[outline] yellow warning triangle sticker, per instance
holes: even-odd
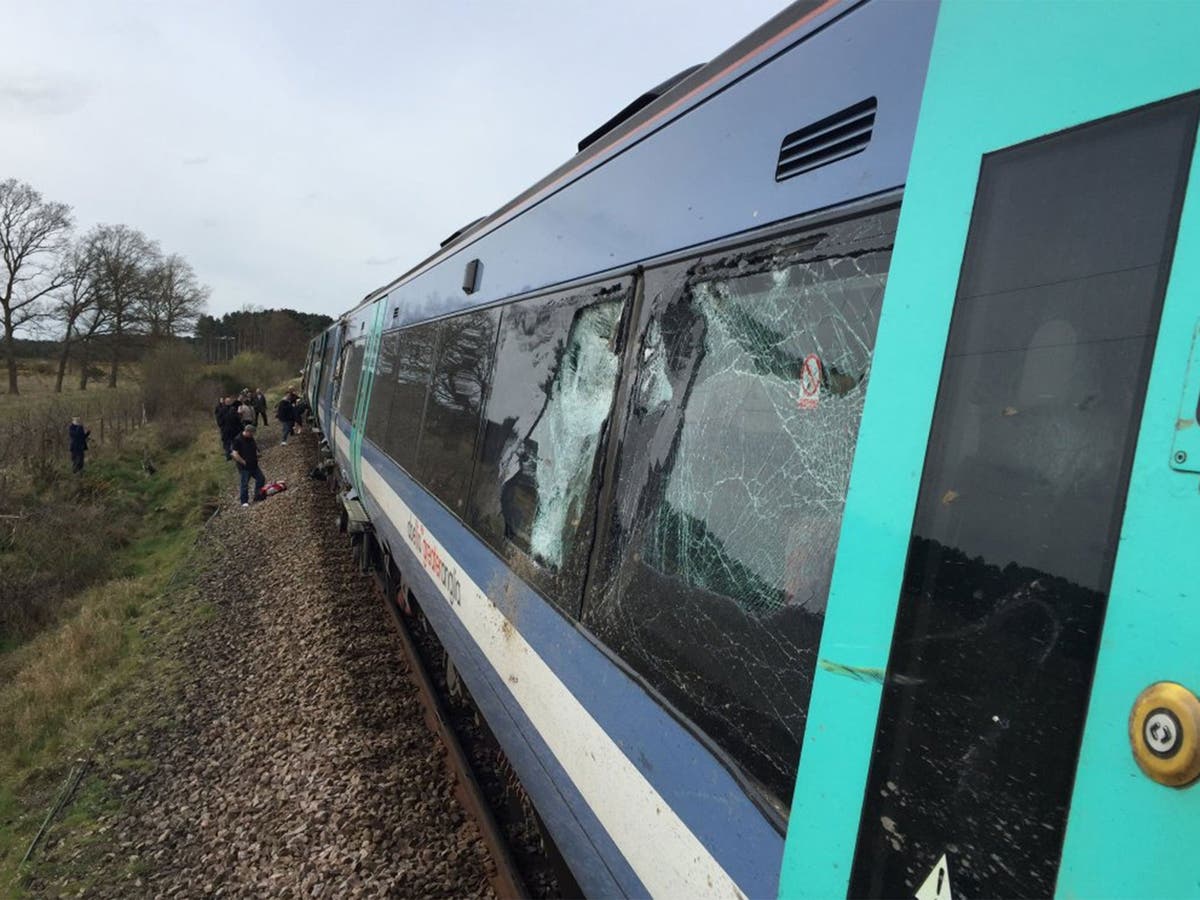
[[[948,863],[944,853],[915,894],[915,900],[953,900],[951,888]]]

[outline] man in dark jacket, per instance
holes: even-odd
[[[249,507],[248,482],[252,476],[255,481],[255,503],[260,499],[260,493],[265,484],[265,478],[259,465],[258,450],[254,435],[257,427],[248,423],[232,441],[231,454],[238,466],[240,479],[240,501],[243,507]]]
[[[262,389],[256,389],[253,398],[252,405],[255,411],[255,416],[254,423],[257,427],[259,417],[265,427],[268,423],[267,408],[267,401]]]
[[[276,411],[276,417],[279,421],[281,425],[282,435],[281,445],[286,446],[288,439],[292,432],[295,420],[295,410],[291,399],[291,395],[285,395],[278,405]]]
[[[91,432],[84,428],[79,417],[73,417],[69,430],[69,446],[72,462],[72,471],[79,474],[84,468],[85,454],[88,448],[88,438]]]
[[[238,436],[242,429],[242,422],[238,414],[237,407],[232,397],[228,397],[222,417],[220,426],[222,443],[226,459],[231,459],[231,446],[234,439]]]

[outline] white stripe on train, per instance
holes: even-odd
[[[746,896],[650,783],[513,626],[490,598],[473,582],[367,460],[362,460],[363,489],[376,501],[406,539],[438,589],[513,696],[651,895],[657,897]],[[338,428],[333,429],[338,447],[348,458],[349,442]],[[446,575],[447,564],[453,564],[453,578]]]

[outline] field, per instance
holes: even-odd
[[[121,713],[132,686],[149,676],[142,635],[147,623],[164,615],[174,594],[187,583],[187,559],[219,490],[229,487],[227,465],[211,437],[211,420],[197,390],[156,421],[147,415],[142,371],[133,365],[122,370],[118,389],[109,389],[102,378],[80,393],[77,376],[68,379],[61,394],[55,394],[53,367],[33,363],[22,367],[19,396],[0,395],[0,596],[0,842],[0,896],[20,891],[19,861],[67,772]],[[65,434],[72,415],[80,415],[93,434],[83,475],[71,475]],[[74,815],[91,815],[85,782]]]

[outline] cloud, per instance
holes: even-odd
[[[89,98],[90,91],[82,84],[66,78],[42,75],[8,76],[0,74],[0,111],[17,115],[44,116],[55,116],[69,114],[83,107]]]
[[[384,258],[380,257],[369,257],[364,260],[364,264],[370,266],[392,265],[401,261],[401,257],[399,255]]]
[[[198,156],[185,157],[182,161],[183,165],[190,166],[198,166],[207,164],[210,160],[209,155],[202,155]]]

